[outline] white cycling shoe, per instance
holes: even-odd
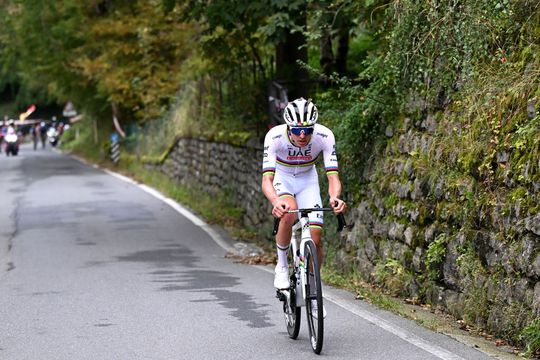
[[[276,265],[275,270],[274,287],[278,289],[288,289],[290,286],[289,274],[289,270],[288,267]]]
[[[312,316],[317,319],[318,317],[318,308],[317,301],[315,300],[311,300],[312,310]],[[327,314],[324,304],[323,306],[323,319],[326,318]]]

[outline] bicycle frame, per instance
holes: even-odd
[[[306,270],[304,264],[304,255],[305,243],[308,241],[312,241],[307,214],[302,214],[298,222],[292,227],[291,246],[294,256],[294,271],[297,275],[296,288],[296,306],[299,307],[305,306],[306,295],[304,291],[304,286],[306,283]],[[298,230],[301,230],[301,234],[300,239],[298,239]]]
[[[317,252],[316,245],[311,236],[308,213],[318,211],[332,211],[332,208],[321,208],[307,208],[295,210],[288,210],[288,213],[300,213],[299,220],[293,225],[289,251],[292,263],[289,275],[291,288],[285,289],[277,289],[276,297],[283,302],[283,308],[289,338],[296,339],[300,328],[300,307],[306,307],[307,322],[312,349],[316,354],[320,353],[323,345],[324,323],[322,292],[320,273],[320,267],[317,261]],[[338,214],[338,231],[344,228],[346,224],[342,214]],[[280,221],[278,217],[274,221],[273,235],[277,234]],[[314,301],[317,308],[317,316],[313,315]],[[300,237],[297,236],[300,229]],[[315,290],[314,295],[311,290]]]
[[[314,211],[332,211],[332,208],[304,208],[306,209],[290,210],[287,212],[292,213],[300,213],[299,221],[294,224],[292,228],[291,245],[291,250],[294,255],[294,264],[292,264],[294,272],[296,275],[296,306],[301,307],[305,306],[306,295],[303,290],[304,286],[306,283],[306,270],[304,267],[304,252],[306,241],[312,241],[309,223],[308,213]],[[342,214],[338,214],[338,232],[341,232],[343,228],[348,227]],[[274,228],[272,234],[276,236],[279,224],[279,219],[274,219]],[[290,291],[282,289],[277,291],[290,300]],[[300,242],[297,236],[298,229],[301,230]]]

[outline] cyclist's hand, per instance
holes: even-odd
[[[275,202],[274,202],[272,211],[272,215],[277,218],[282,218],[287,212],[290,208],[289,204],[284,200],[283,199],[279,199]]]
[[[330,198],[330,204],[331,204],[335,214],[339,214],[345,211],[347,206],[346,207],[346,203],[342,200],[337,198]]]

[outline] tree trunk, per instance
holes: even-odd
[[[116,103],[112,102],[114,103],[111,104],[112,112],[113,123],[116,130],[121,137],[125,139],[126,135],[121,126],[119,120],[120,116],[120,112]]]
[[[334,59],[332,47],[332,41],[331,36],[329,32],[325,31],[319,42],[320,50],[320,65],[323,73],[328,76],[332,74],[333,68]]]
[[[347,58],[349,47],[349,30],[349,28],[341,29],[338,39],[338,44],[335,65],[336,70],[339,74],[343,76],[347,75]]]
[[[299,32],[292,33],[288,30],[285,37],[285,41],[276,46],[276,75],[277,81],[281,83],[289,89],[288,93],[290,94],[289,99],[294,99],[299,97],[303,97],[307,98],[308,94],[308,90],[307,85],[308,75],[307,71],[297,64],[297,59],[304,63],[308,62],[308,56],[305,36]],[[305,15],[298,15],[297,24],[303,27],[306,27],[306,19]]]

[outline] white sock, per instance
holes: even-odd
[[[279,266],[288,267],[288,261],[287,257],[289,248],[291,246],[287,245],[286,247],[279,246],[281,245],[276,244],[277,250],[278,259],[277,264]]]

